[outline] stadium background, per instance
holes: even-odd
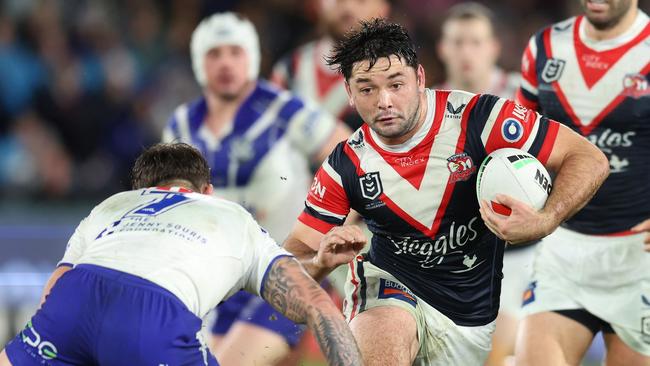
[[[317,0],[0,0],[0,347],[22,327],[35,308],[43,285],[64,250],[67,239],[83,216],[102,199],[129,186],[129,167],[143,147],[159,140],[161,130],[176,105],[199,96],[200,91],[192,74],[188,47],[191,33],[201,18],[214,12],[232,10],[242,12],[254,22],[260,35],[262,51],[261,76],[267,77],[273,64],[288,51],[320,34]],[[544,25],[561,20],[579,12],[579,0],[496,0],[482,2],[495,11],[499,37],[503,47],[500,65],[507,70],[518,70],[521,53],[530,36]],[[447,8],[461,1],[447,0],[392,0],[392,19],[405,25],[416,39],[420,60],[427,70],[428,86],[442,81],[445,73],[435,53],[440,23]],[[650,0],[640,0],[640,7],[648,13]],[[596,346],[590,358],[597,359],[599,351]]]

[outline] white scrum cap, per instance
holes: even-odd
[[[206,79],[204,67],[204,60],[205,56],[210,49],[224,45],[234,45],[241,46],[247,54],[250,60],[249,79],[254,81],[258,77],[261,59],[258,35],[253,24],[248,20],[235,13],[229,12],[224,13],[217,13],[206,18],[201,22],[193,32],[190,46],[191,50],[192,64],[195,77],[200,85],[204,86],[206,83]]]

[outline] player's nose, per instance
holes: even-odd
[[[393,107],[392,103],[392,99],[390,94],[388,90],[380,90],[378,94],[378,107],[381,109],[389,109]]]

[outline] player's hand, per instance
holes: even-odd
[[[364,248],[367,240],[361,229],[355,225],[346,225],[332,228],[321,240],[319,249],[313,260],[315,266],[322,268],[334,268],[342,264],[347,263],[355,258],[358,253]]]
[[[645,251],[650,252],[650,219],[648,219],[644,221],[631,228],[631,231],[637,232],[642,233],[640,232],[644,232],[648,233],[645,238],[644,241],[645,247]]]
[[[549,214],[536,210],[525,203],[509,196],[498,194],[494,201],[510,208],[511,212],[510,216],[505,216],[498,214],[493,211],[489,202],[483,200],[480,205],[480,210],[481,216],[487,226],[494,234],[512,244],[517,244],[539,239],[551,233],[557,226],[549,215]]]

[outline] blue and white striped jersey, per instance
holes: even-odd
[[[249,210],[277,241],[281,241],[288,235],[294,220],[302,210],[304,197],[308,190],[312,175],[309,169],[309,158],[320,150],[334,131],[337,121],[330,115],[305,102],[288,92],[277,89],[266,82],[260,81],[250,96],[243,102],[229,128],[218,137],[203,123],[207,113],[206,100],[202,97],[195,101],[179,106],[163,132],[163,142],[179,141],[188,143],[198,148],[206,158],[211,168],[212,182],[217,196],[237,202]]]

